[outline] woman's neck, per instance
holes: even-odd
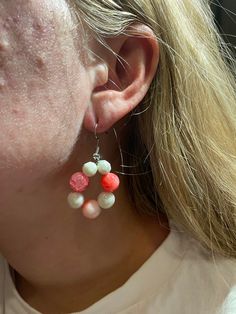
[[[114,242],[113,251],[111,247],[107,251],[101,250],[100,254],[87,261],[92,274],[86,278],[82,275],[83,271],[81,268],[81,278],[78,274],[78,270],[74,269],[74,278],[73,282],[66,282],[65,278],[69,267],[71,267],[71,263],[63,265],[63,271],[64,285],[59,278],[62,274],[58,273],[58,281],[50,282],[50,284],[40,285],[35,284],[22,277],[19,273],[15,272],[15,284],[16,288],[23,299],[34,308],[43,313],[48,314],[65,312],[65,313],[82,311],[109,293],[118,288],[127,281],[132,274],[139,269],[142,264],[146,261],[161,244],[169,234],[168,223],[165,217],[161,215],[161,219],[160,223],[154,222],[153,218],[148,218],[142,220],[139,225],[132,229],[135,235],[131,238],[127,238],[122,240],[124,247],[129,250],[123,253],[119,257],[113,258],[118,250]],[[100,264],[103,259],[104,265]],[[68,272],[73,273],[73,269]],[[93,267],[96,271],[92,271]]]

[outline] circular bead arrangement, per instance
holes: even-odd
[[[88,218],[92,219],[97,217],[101,212],[101,208],[106,209],[110,208],[114,205],[115,201],[115,196],[112,192],[118,189],[120,182],[119,177],[115,174],[110,172],[111,170],[111,165],[108,161],[104,160],[99,160],[96,162],[88,162],[84,164],[82,168],[82,172],[77,172],[72,175],[69,183],[71,188],[74,192],[69,193],[67,200],[71,208],[82,208],[83,215]],[[101,186],[103,187],[104,191],[99,194],[96,200],[89,200],[85,201],[83,194],[81,192],[85,191],[89,185],[89,178],[97,174],[98,171],[101,175]]]

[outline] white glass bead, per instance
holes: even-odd
[[[71,192],[71,194],[70,192],[67,198],[69,205],[73,208],[79,208],[83,205],[84,201],[84,196],[80,193],[75,192]]]
[[[97,201],[95,200],[89,200],[88,202],[87,200],[83,206],[82,211],[83,215],[87,218],[93,219],[97,217],[98,217],[101,212],[101,208],[99,206]]]
[[[98,168],[96,164],[97,163],[92,162],[88,162],[84,164],[82,168],[83,173],[89,177],[90,177],[94,176],[97,172]]]
[[[98,200],[97,198],[98,203],[101,208],[105,209],[109,208],[113,206],[115,202],[115,197],[113,193],[107,192],[103,192],[98,195]]]
[[[97,166],[99,173],[104,175],[110,172],[111,170],[111,165],[108,161],[104,160],[100,160],[99,162],[98,160]]]

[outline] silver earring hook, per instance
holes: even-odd
[[[99,142],[100,140],[98,136],[97,135],[97,129],[98,123],[96,123],[95,126],[95,139],[97,140],[96,149],[95,153],[93,155],[93,159],[97,162],[101,159],[101,155],[99,153],[100,148],[99,146]]]
[[[95,138],[98,139],[97,133],[97,129],[98,123],[95,124],[95,129],[94,134],[95,132]]]

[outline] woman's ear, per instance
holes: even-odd
[[[91,98],[91,103],[86,112],[84,118],[84,127],[93,133],[95,124],[98,122],[97,133],[105,132],[137,106],[142,100],[146,94],[149,88],[157,69],[159,60],[159,47],[157,39],[153,32],[148,26],[141,24],[133,24],[130,28],[128,35],[121,35],[107,40],[107,44],[115,53],[111,53],[108,49],[104,47],[96,52],[104,60],[104,64],[99,61],[91,66],[90,70],[94,79],[94,83]]]

